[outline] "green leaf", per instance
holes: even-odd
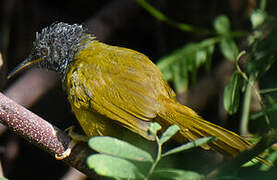
[[[200,49],[200,50],[196,52],[195,60],[196,62],[196,67],[198,67],[203,64],[204,64],[207,59],[207,56],[208,54],[206,49]]]
[[[181,70],[178,75],[179,77],[180,75],[180,81],[179,81],[177,86],[175,83],[175,87],[179,87],[177,88],[176,89],[177,93],[181,93],[185,92],[188,88],[189,82],[189,71],[186,65],[188,63],[184,61],[181,61],[180,63],[180,67],[183,67],[179,70]],[[174,79],[176,78],[175,76]]]
[[[189,77],[183,78],[183,72],[187,72],[187,68],[182,69],[183,65],[182,67],[180,64],[176,63],[172,65],[173,79],[173,81],[174,89],[179,93],[185,92],[186,89],[188,84],[188,80],[187,78]]]
[[[195,82],[196,77],[198,68],[202,65],[206,63],[206,68],[208,71],[211,63],[211,57],[214,51],[214,47],[216,43],[220,42],[221,38],[219,37],[212,37],[214,38],[209,38],[197,43],[193,42],[187,44],[168,55],[160,59],[157,63],[158,68],[160,69],[163,74],[163,78],[167,81],[172,81],[174,88],[178,93],[182,93],[188,89],[189,82]]]
[[[249,161],[243,164],[242,167],[250,167],[255,165],[261,162],[257,159],[255,158],[254,158]]]
[[[113,178],[116,180],[124,180],[121,178]]]
[[[223,38],[220,42],[220,44],[219,44],[221,52],[226,59],[231,61],[235,61],[238,54],[239,53],[238,48],[234,40],[229,38]]]
[[[4,177],[0,177],[0,180],[8,180],[8,179]]]
[[[251,114],[250,119],[254,120],[260,118],[273,112],[276,112],[277,110],[277,106],[276,104],[274,105],[269,105],[264,108],[259,112],[254,114]]]
[[[275,164],[275,163],[277,159],[277,150],[276,150],[272,152],[271,152],[265,160],[268,160],[266,161],[273,163],[271,164]],[[274,167],[275,166],[269,166],[265,164],[262,164],[260,168],[261,171],[267,171]]]
[[[152,156],[147,152],[136,147],[128,143],[112,137],[104,136],[97,136],[99,137],[94,137],[90,138],[88,143],[91,148],[98,152],[107,154],[127,159],[138,161],[142,161],[153,162]]]
[[[206,67],[207,71],[210,71],[211,67],[212,56],[215,48],[214,47],[216,46],[212,45],[207,48],[207,52]]]
[[[208,38],[210,39],[206,39],[201,42],[201,46],[204,48],[205,48],[207,55],[204,63],[205,63],[206,67],[206,71],[207,70],[209,71],[210,69],[212,57],[213,53],[214,53],[215,45],[216,42],[220,40],[217,38]]]
[[[229,82],[225,87],[224,92],[224,107],[226,111],[230,114],[233,114],[237,112],[239,106],[240,98],[241,88],[243,84],[243,80],[240,74],[237,71],[233,73]]]
[[[271,128],[277,128],[277,125],[275,119],[277,116],[277,98],[276,94],[267,95],[269,94],[265,95],[267,96],[263,96],[267,99],[265,100],[264,101],[264,107],[258,112],[254,114],[251,114],[250,118],[253,120],[264,118],[266,116],[270,117],[269,118],[269,123]],[[268,89],[270,93],[271,89],[270,89]],[[271,90],[274,90],[275,92],[275,88]],[[263,91],[262,89],[260,92]]]
[[[149,134],[156,135],[159,130],[161,130],[161,128],[162,128],[160,124],[156,122],[152,122],[154,123],[151,123],[148,131],[151,133]]]
[[[197,147],[210,142],[216,140],[216,137],[212,136],[214,137],[206,137],[200,138],[194,141],[187,143],[175,148],[170,150],[163,154],[162,153],[162,157],[163,157],[176,153],[186,150],[196,147]]]
[[[218,33],[222,35],[225,35],[229,33],[230,31],[230,22],[227,16],[223,15],[219,15],[214,21],[214,28],[216,31]]]
[[[160,143],[162,144],[169,140],[172,136],[176,134],[180,129],[177,125],[171,125],[162,135],[160,139]]]
[[[169,66],[165,68],[161,71],[163,75],[163,79],[166,81],[172,80],[173,77],[172,72],[170,66]]]
[[[267,13],[264,11],[259,9],[257,10],[256,10],[251,13],[250,20],[254,29],[257,28],[262,25],[265,21],[267,17]]]
[[[162,168],[164,169],[158,169],[154,171],[151,177],[153,177],[157,179],[177,180],[202,180],[204,178],[203,175],[196,173],[197,172],[183,170],[167,168]]]
[[[272,64],[276,61],[277,53],[277,47],[275,42],[277,41],[277,22],[276,20],[272,20],[267,22],[265,26],[271,28],[265,28],[267,29],[262,32],[263,36],[258,39],[257,39],[251,47],[252,47],[251,51],[250,56],[247,62],[247,69],[246,69],[248,74],[254,76],[256,81],[259,78],[266,72],[271,68]]]
[[[94,154],[96,155],[92,155],[87,158],[87,163],[89,167],[90,168],[94,169],[95,172],[100,175],[110,177],[116,178],[133,179],[144,179],[144,174],[140,173],[138,169],[134,164],[127,160],[107,155],[101,154]]]

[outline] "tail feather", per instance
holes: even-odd
[[[165,120],[170,124],[176,124],[181,128],[180,132],[182,136],[191,141],[195,140],[201,137],[210,136],[216,136],[217,140],[212,142],[208,145],[205,145],[201,148],[207,149],[211,148],[225,155],[234,156],[238,155],[242,151],[249,149],[251,146],[251,144],[238,135],[232,132],[221,127],[204,120],[199,116],[195,112],[189,108],[175,102],[168,102],[170,103],[165,103],[165,107],[163,112],[159,113],[159,117]]]

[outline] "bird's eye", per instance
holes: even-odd
[[[42,48],[40,53],[41,53],[42,56],[46,56],[48,53],[48,49],[46,48]]]

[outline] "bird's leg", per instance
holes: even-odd
[[[66,151],[61,154],[55,154],[55,158],[58,160],[61,160],[68,157],[71,153],[72,149],[80,142],[87,142],[89,138],[87,136],[79,134],[73,131],[74,130],[74,126],[71,126],[66,129],[65,128],[65,132],[68,132],[68,134],[71,138],[72,139],[67,148]]]
[[[65,132],[68,132],[68,134],[72,139],[73,140],[77,142],[88,142],[89,137],[85,135],[84,135],[74,132],[74,128],[76,127],[73,126],[71,126],[67,128],[66,127]]]

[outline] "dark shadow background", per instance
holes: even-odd
[[[6,73],[9,72],[27,56],[31,47],[36,32],[54,22],[80,23],[85,25],[101,40],[109,44],[126,47],[136,50],[145,54],[154,62],[189,42],[201,40],[208,37],[201,34],[183,32],[156,20],[143,9],[137,5],[134,0],[78,0],[54,0],[23,0],[19,1],[13,0],[1,0],[0,5],[0,45],[6,65],[1,76],[1,82],[2,90],[6,89],[18,79],[22,73],[9,81],[5,81]],[[231,20],[233,30],[250,30],[249,13],[258,6],[255,0],[230,0],[226,1],[216,0],[174,1],[162,0],[148,1],[170,17],[177,21],[193,25],[212,29],[213,19],[220,14],[226,14]],[[0,156],[6,177],[13,180],[22,179],[60,179],[68,170],[67,166],[51,157],[49,155],[8,131],[0,136]],[[72,114],[64,92],[60,82],[35,103],[29,109],[63,130],[73,124],[77,125],[75,118]],[[217,88],[210,97],[206,89],[196,85],[191,86],[203,94],[207,93],[208,98],[204,99],[204,105],[200,107],[192,103],[192,101],[201,102],[196,93],[191,101],[181,100],[187,95],[180,95],[181,102],[191,105],[206,119],[232,130],[237,131],[238,127],[239,114],[231,117],[222,112],[222,88]],[[177,167],[181,167],[199,172],[206,173],[214,167],[222,159],[217,155],[198,150],[182,154],[183,159],[176,157],[178,163],[174,160],[167,161]],[[202,80],[207,77],[218,78],[217,73],[226,71],[221,66],[224,60],[217,49],[212,61],[213,65],[210,74],[200,68],[198,79]],[[260,177],[264,179],[272,179],[274,173],[266,173],[255,171],[256,166],[244,171],[239,175],[244,179],[256,179]],[[11,145],[10,141],[14,143],[11,149],[18,148],[17,152],[8,158],[5,150]],[[276,74],[274,66],[264,86],[272,83]],[[275,3],[271,2],[268,12],[276,12]],[[97,27],[97,21],[101,22]]]

